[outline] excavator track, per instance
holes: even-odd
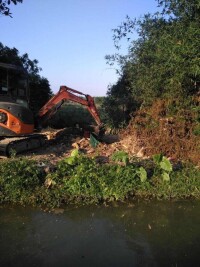
[[[46,135],[40,134],[32,134],[32,135],[20,137],[8,137],[1,140],[0,141],[0,151],[1,155],[8,157],[10,157],[13,153],[15,154],[19,154],[28,151],[36,149],[45,145],[47,141],[47,139]]]

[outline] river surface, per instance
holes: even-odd
[[[87,206],[78,208],[74,207],[66,207],[62,214],[48,213],[37,209],[18,207],[0,207],[0,267],[19,266],[25,266],[29,267],[36,266],[59,266],[71,267],[82,266],[106,266],[122,267],[137,266],[168,266],[181,267],[200,266],[200,202],[182,201],[184,202],[146,202],[108,206]],[[57,213],[62,212],[62,210],[56,210]]]

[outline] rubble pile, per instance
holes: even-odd
[[[81,152],[90,157],[95,157],[102,162],[108,162],[110,157],[114,152],[123,150],[129,154],[139,157],[143,157],[142,148],[138,146],[137,141],[135,136],[128,136],[107,134],[101,138],[101,142],[98,142],[98,144],[95,148],[91,143],[91,139],[83,137],[78,131],[72,132],[72,129],[68,128],[60,130],[50,130],[42,133],[47,135],[48,143],[45,147],[25,154],[26,157],[31,158],[38,160],[44,160],[54,163],[63,158],[68,157],[73,149],[77,149]]]

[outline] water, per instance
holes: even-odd
[[[200,202],[195,202],[185,201],[183,202],[157,202],[126,204],[106,207],[102,206],[90,206],[78,208],[72,207],[65,208],[65,212],[61,214],[47,213],[36,209],[17,207],[0,207],[0,267],[19,266],[49,266],[74,266],[106,266],[124,267],[133,266],[172,266],[176,267],[193,266],[200,266]]]

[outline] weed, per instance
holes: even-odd
[[[27,202],[28,199],[26,199],[27,196],[31,196],[34,191],[36,187],[42,184],[44,180],[44,173],[37,167],[37,163],[33,161],[25,159],[18,159],[12,158],[14,159],[4,161],[0,165],[0,185],[1,197],[0,202],[8,201],[11,202],[21,202],[19,203]],[[31,203],[31,198],[30,201]]]
[[[154,198],[164,199],[193,197],[191,198],[200,198],[200,170],[192,165],[182,164],[180,168],[173,170],[171,164],[167,158],[161,154],[153,156],[153,160],[137,162],[130,160],[127,154],[123,151],[113,154],[113,160],[112,164],[100,164],[96,162],[95,158],[89,158],[78,152],[78,150],[74,150],[69,157],[61,160],[56,164],[54,172],[47,173],[39,167],[36,161],[28,160],[24,158],[14,158],[0,162],[0,203],[14,203],[38,205],[42,205],[53,208],[59,206],[63,203],[93,203],[108,202],[117,200],[122,201],[131,197]]]
[[[154,155],[153,158],[154,162],[156,165],[154,173],[154,175],[161,175],[163,179],[163,181],[169,182],[170,180],[170,174],[172,171],[172,165],[168,159],[164,156],[161,154],[156,154],[158,155]]]
[[[129,162],[129,156],[127,152],[123,151],[116,151],[118,152],[114,152],[111,158],[112,158],[113,161],[117,162],[121,162],[125,164],[126,166]]]

